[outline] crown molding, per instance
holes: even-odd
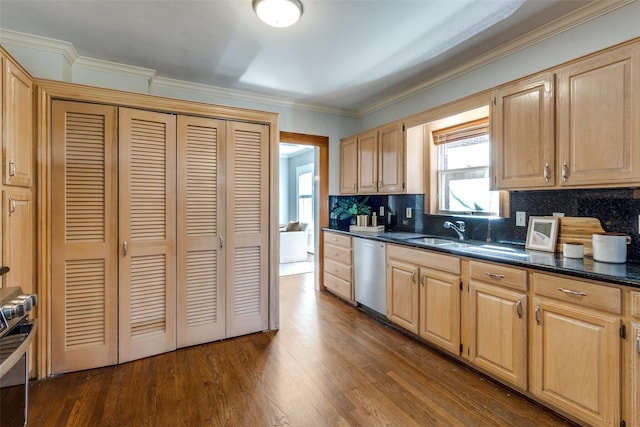
[[[411,88],[375,103],[363,109],[358,110],[356,117],[360,118],[439,85],[447,81],[454,79],[486,65],[529,47],[570,29],[632,3],[638,0],[614,0],[612,1],[595,1],[568,15],[561,17],[492,50],[444,73],[438,75]]]
[[[84,57],[78,57],[73,66],[78,68],[90,70],[98,72],[120,75],[133,78],[141,78],[146,80],[150,83],[156,76],[156,70],[102,60]]]
[[[68,63],[72,65],[78,60],[79,56],[75,48],[71,43],[54,39],[14,31],[0,28],[0,43],[6,42],[13,45],[47,52],[62,55]]]
[[[229,89],[179,80],[161,77],[155,77],[151,83],[151,87],[164,88],[172,90],[178,90],[182,92],[189,92],[196,93],[200,95],[205,94],[215,97],[224,97],[251,102],[273,105],[290,108],[290,107],[322,113],[353,117],[357,117],[357,112],[353,110],[340,109],[323,107],[318,105],[301,103],[293,100],[248,92]]]

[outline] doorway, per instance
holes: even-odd
[[[283,160],[283,153],[280,158],[280,197],[279,204],[280,208],[279,221],[281,225],[281,230],[285,230],[291,221],[307,224],[306,245],[306,251],[313,264],[315,289],[320,289],[322,266],[322,237],[321,228],[328,226],[328,137],[286,132],[280,132],[280,153],[289,152]]]

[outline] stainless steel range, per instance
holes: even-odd
[[[37,304],[37,298],[35,294],[28,295],[23,293],[21,287],[0,288],[0,426],[4,427],[25,426],[27,422],[29,361],[28,350],[29,346],[33,340],[37,328],[36,321],[29,318],[29,314]],[[0,267],[0,275],[8,271],[8,267]]]

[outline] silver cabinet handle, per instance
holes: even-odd
[[[540,309],[539,305],[537,305],[535,311],[535,319],[537,324],[539,325],[540,323]]]
[[[421,286],[424,287],[425,285],[425,281],[426,277],[427,276],[423,275],[421,277]]]
[[[586,296],[587,294],[583,292],[569,289],[562,288],[558,288],[558,290],[566,294],[577,296]]]
[[[412,272],[411,279],[412,282],[415,283],[416,283],[416,273],[414,272]]]
[[[14,162],[10,160],[8,163],[9,165],[9,176],[11,177],[16,175],[16,167],[15,162]]]
[[[516,306],[516,310],[518,317],[518,318],[522,318],[522,300],[520,299],[518,299]]]
[[[550,172],[549,163],[547,162],[544,167],[544,179],[546,183],[549,183],[550,181]]]
[[[123,241],[122,250],[122,254],[123,256],[127,256],[127,241]]]
[[[568,166],[566,161],[563,162],[562,171],[562,178],[563,182],[567,182],[568,178]]]
[[[639,354],[640,352],[640,330],[637,335],[636,341],[638,342],[636,342],[637,346],[637,350]]]
[[[354,181],[353,186],[353,190],[356,190],[356,184]]]
[[[503,279],[505,276],[502,274],[498,274],[487,272],[485,272],[486,275],[493,279]]]
[[[13,214],[16,210],[16,200],[9,196],[9,215]]]

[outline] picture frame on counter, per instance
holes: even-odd
[[[525,247],[527,249],[551,252],[555,252],[559,228],[559,220],[557,217],[543,216],[531,216],[529,219],[526,242]]]

